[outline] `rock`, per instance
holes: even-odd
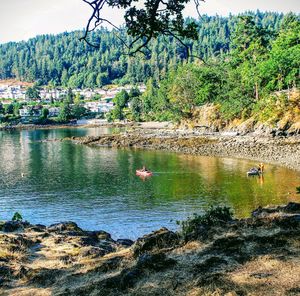
[[[12,273],[10,268],[8,266],[4,265],[0,265],[0,276],[6,278],[10,277],[11,273]]]
[[[94,271],[97,272],[109,272],[118,268],[119,268],[122,263],[123,257],[113,257],[108,259],[100,265],[95,268]]]
[[[126,247],[129,247],[133,245],[134,243],[132,240],[128,239],[118,239],[116,242],[116,243]]]
[[[28,222],[16,221],[7,221],[3,224],[2,225],[0,230],[4,231],[5,232],[13,232],[18,230],[22,230],[30,225]]]
[[[89,247],[91,248],[84,249],[81,253],[80,255],[84,257],[88,257],[95,258],[104,256],[107,252],[104,249],[96,247]]]
[[[284,208],[284,212],[289,213],[300,213],[300,203],[291,202],[286,206]]]
[[[144,253],[167,248],[172,248],[179,244],[179,239],[178,235],[171,231],[170,231],[166,228],[161,228],[160,230],[152,232],[151,234],[143,236],[143,237],[138,239],[134,244],[132,247],[133,252],[135,256],[137,256]]]
[[[67,221],[68,222],[63,222],[50,225],[47,229],[50,232],[73,232],[75,233],[82,232],[84,231],[80,228],[79,228],[77,224],[73,222]]]
[[[264,208],[260,207],[253,211],[252,213],[252,217],[259,218],[264,218],[270,215],[270,214],[279,213],[300,213],[300,203],[290,202],[289,204],[285,206],[271,207],[270,208],[266,207]]]
[[[216,250],[225,252],[226,254],[230,254],[239,253],[244,244],[244,239],[238,236],[232,235],[233,236],[228,236],[220,238],[215,240],[212,246],[213,249],[217,249]]]
[[[272,273],[254,273],[250,274],[250,277],[259,278],[257,279],[267,278],[273,275]]]
[[[111,235],[107,232],[102,230],[100,231],[91,231],[87,232],[91,238],[92,237],[93,237],[97,239],[98,240],[112,240]]]
[[[45,225],[37,224],[35,225],[30,225],[32,226],[28,227],[28,231],[39,232],[44,232],[46,230],[46,226]]]

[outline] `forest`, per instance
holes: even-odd
[[[35,82],[39,85],[60,86],[71,88],[87,88],[101,87],[108,84],[127,84],[146,83],[147,89],[143,95],[133,88],[131,93],[121,92],[114,100],[115,108],[108,116],[108,120],[125,119],[138,121],[157,120],[179,120],[193,117],[194,110],[206,104],[213,104],[222,120],[246,119],[256,113],[262,121],[282,116],[288,106],[292,119],[299,117],[299,100],[290,96],[290,90],[299,88],[300,78],[300,16],[293,14],[263,13],[258,11],[236,16],[223,17],[217,16],[203,16],[199,23],[199,37],[197,41],[184,40],[192,50],[193,56],[187,58],[184,48],[175,39],[160,37],[151,43],[149,55],[130,56],[122,54],[122,43],[114,32],[103,28],[92,33],[92,38],[100,44],[100,48],[96,49],[78,40],[83,32],[64,33],[56,36],[50,35],[38,36],[26,42],[4,44],[0,46],[0,79],[13,78]],[[123,38],[130,38],[124,33]]]
[[[270,125],[277,124],[281,119],[282,129],[300,120],[300,100],[299,95],[300,73],[300,17],[293,14],[288,14],[282,18],[277,31],[272,31],[267,27],[255,22],[255,17],[250,15],[240,16],[234,30],[230,36],[229,51],[216,57],[212,56],[204,62],[197,60],[191,62],[179,63],[176,67],[170,68],[163,79],[149,78],[145,94],[131,98],[129,117],[136,121],[159,120],[173,120],[180,121],[198,116],[194,113],[203,106],[213,106],[213,120],[222,121],[226,124],[233,120],[244,121],[251,117],[260,122],[268,121]],[[122,99],[115,100],[115,109],[112,113],[112,119],[122,119],[127,115],[125,105],[117,103],[126,99],[125,93]]]
[[[186,56],[185,49],[173,38],[160,37],[149,45],[150,52],[148,56],[139,55],[132,57],[123,54],[122,42],[118,37],[116,31],[103,28],[93,33],[91,37],[100,46],[99,50],[90,46],[84,42],[80,42],[79,38],[83,35],[83,31],[79,31],[54,35],[42,35],[23,42],[11,42],[0,46],[0,79],[15,78],[24,81],[37,82],[43,85],[63,86],[73,88],[94,88],[113,83],[118,84],[145,82],[151,77],[156,80],[161,79],[171,69],[185,60]],[[204,15],[198,23],[199,27],[199,37],[196,41],[186,40],[187,44],[193,48],[193,54],[206,61],[212,58],[222,57],[231,49],[231,37],[239,20],[238,16],[223,17],[219,16],[208,16]],[[256,24],[274,33],[278,31],[284,14],[272,13],[263,13],[259,12],[246,14],[252,15]],[[132,38],[125,34],[125,28],[120,37],[126,41]]]

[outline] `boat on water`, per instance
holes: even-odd
[[[147,170],[139,169],[140,170],[136,170],[136,175],[138,176],[145,177],[149,177],[153,175],[153,174],[152,172]]]
[[[264,165],[265,164],[261,163],[257,166],[259,167],[254,167],[250,169],[247,173],[247,176],[255,176],[255,175],[259,176],[263,174],[264,170]]]
[[[258,176],[262,174],[263,173],[259,170],[255,168],[250,169],[247,173],[247,176],[253,176],[257,175]]]

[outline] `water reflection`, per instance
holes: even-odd
[[[278,166],[266,165],[264,177],[247,177],[246,171],[256,163],[234,159],[183,155],[154,151],[96,148],[87,147],[66,142],[51,141],[47,142],[39,142],[46,139],[57,139],[68,136],[98,135],[111,132],[111,130],[93,128],[89,129],[66,129],[4,132],[0,132],[0,218],[8,219],[16,211],[20,211],[30,222],[48,224],[64,220],[73,220],[85,229],[105,229],[117,237],[129,237],[133,238],[163,226],[176,228],[175,220],[180,220],[195,212],[200,212],[210,206],[222,203],[232,206],[238,216],[246,216],[256,207],[261,205],[285,203],[299,198],[294,192],[294,188],[300,184],[300,177],[299,173]],[[145,163],[154,174],[152,178],[142,180],[135,175],[136,169],[142,167]]]

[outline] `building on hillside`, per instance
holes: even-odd
[[[58,116],[60,112],[60,108],[58,107],[52,107],[47,110],[49,110],[49,114],[48,117],[56,117]]]
[[[62,101],[63,97],[67,95],[67,90],[60,89],[56,88],[58,89],[41,89],[40,92],[40,97],[42,101],[47,103],[51,103],[55,101]]]
[[[35,106],[23,106],[23,108],[19,109],[19,113],[23,122],[30,122],[40,118],[42,115],[42,111],[43,107],[42,105],[39,105]]]
[[[114,104],[112,102],[100,101],[96,101],[94,102],[87,102],[82,106],[88,110],[93,113],[98,113],[98,114],[102,113],[106,113],[113,109]]]
[[[26,97],[25,92],[26,94],[26,91],[22,86],[18,85],[10,86],[6,85],[2,85],[1,87],[0,85],[0,98],[9,99],[21,100],[24,101]]]

